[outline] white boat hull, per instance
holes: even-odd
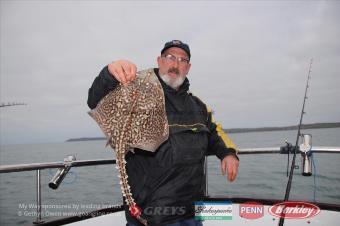
[[[204,226],[226,226],[230,225],[237,226],[278,226],[279,218],[271,215],[268,210],[272,206],[264,205],[264,216],[258,219],[251,220],[239,217],[239,204],[233,204],[233,211],[232,220],[205,220],[203,223]],[[320,213],[312,218],[300,219],[285,219],[284,226],[301,226],[305,225],[312,226],[338,226],[340,218],[340,212],[336,211],[324,210],[321,209]],[[125,226],[126,224],[125,215],[124,211],[120,211],[114,213],[85,220],[69,224],[66,225],[71,226],[88,226],[93,225],[110,226],[114,225],[119,226]]]

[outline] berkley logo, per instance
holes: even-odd
[[[239,213],[240,217],[248,219],[256,219],[260,218],[264,216],[264,207],[261,203],[253,202],[246,202],[239,205]]]
[[[317,206],[313,204],[305,202],[295,202],[293,201],[291,202],[287,201],[289,202],[284,202],[276,204],[269,208],[269,213],[274,216],[277,217],[283,217],[287,219],[301,219],[310,218],[315,216],[320,213],[320,208]]]

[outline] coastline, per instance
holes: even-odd
[[[275,131],[296,130],[298,129],[298,125],[294,125],[296,126],[273,127],[269,127],[249,128],[240,128],[222,129],[227,133],[245,133],[254,132]],[[311,129],[332,128],[339,128],[340,126],[340,122],[337,122],[333,123],[319,123],[303,124],[301,125],[301,129]],[[101,140],[106,140],[106,138],[104,137],[82,137],[80,138],[71,138],[65,141],[66,142],[86,141]]]

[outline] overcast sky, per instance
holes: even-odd
[[[156,59],[165,42],[174,39],[179,39],[189,44],[192,54],[192,66],[188,76],[191,84],[190,90],[214,109],[216,119],[221,122],[224,128],[255,127],[296,125],[299,119],[310,59],[314,57],[309,94],[304,123],[340,121],[340,73],[340,1],[141,1],[1,1],[0,23],[1,79],[1,103],[14,102],[26,102],[27,106],[6,107],[0,109],[1,118],[1,144],[47,142],[62,142],[68,138],[102,136],[102,132],[94,121],[88,116],[87,93],[95,77],[105,65],[114,60],[123,58],[135,62],[139,70],[156,66]]]

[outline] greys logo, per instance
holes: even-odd
[[[175,207],[177,206],[168,206],[166,207],[146,207],[143,211],[144,214],[147,215],[184,215],[186,212],[186,208],[183,206]]]

